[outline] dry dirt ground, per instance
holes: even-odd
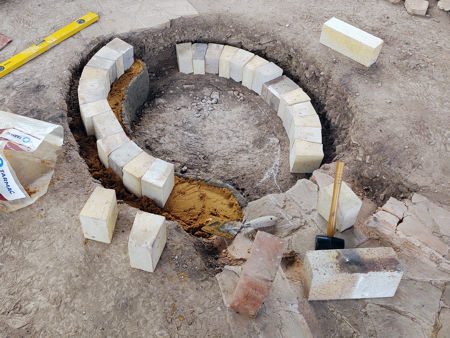
[[[234,184],[250,201],[265,194],[288,190],[297,177],[286,174],[286,139],[276,119],[263,113],[268,107],[254,95],[230,82],[208,79],[193,83],[188,77],[173,74],[174,43],[182,41],[212,41],[232,44],[252,51],[277,63],[308,92],[325,126],[327,160],[343,159],[347,165],[345,180],[352,183],[357,192],[380,205],[391,196],[408,198],[412,192],[419,192],[448,209],[450,204],[449,86],[450,70],[449,15],[437,9],[435,0],[430,1],[429,17],[412,17],[402,7],[383,0],[264,1],[219,1],[191,0],[192,7],[184,0],[158,1],[27,1],[0,1],[0,32],[15,40],[0,52],[0,60],[6,59],[89,11],[97,12],[101,18],[99,22],[0,80],[0,109],[61,124],[65,131],[65,142],[49,192],[32,206],[13,213],[0,215],[0,332],[5,336],[229,336],[234,332],[225,318],[225,310],[215,276],[220,267],[215,262],[216,252],[182,231],[175,223],[169,223],[168,244],[155,273],[151,274],[128,268],[127,239],[136,209],[120,203],[118,220],[112,244],[108,246],[90,241],[84,246],[77,214],[98,182],[91,177],[69,128],[67,99],[70,86],[89,55],[114,34],[135,45],[137,56],[147,64],[152,75],[156,100],[149,101],[140,124],[135,126],[137,142],[148,142],[148,148],[169,157],[195,175],[211,175]],[[409,273],[401,284],[404,291],[392,299],[365,306],[373,329],[367,331],[361,323],[347,320],[361,311],[360,302],[326,302],[313,305],[307,321],[323,323],[314,332],[320,336],[371,336],[380,327],[412,326],[420,316],[427,325],[426,335],[437,334],[436,317],[440,301],[448,304],[448,276],[436,275],[424,268]],[[366,68],[320,45],[318,41],[322,24],[334,15],[382,38],[385,43],[376,65]],[[220,98],[206,117],[196,116],[198,103],[213,90],[212,83],[219,88]],[[155,132],[163,140],[161,128],[171,122],[178,148],[171,145],[157,146],[158,138],[145,133]],[[257,190],[251,186],[273,168],[279,149],[280,155],[278,174],[264,181]],[[191,122],[177,126],[175,111],[157,120],[154,114],[179,108],[181,116]],[[240,151],[236,156],[222,143],[224,138],[234,138],[236,148],[248,149],[248,158]],[[235,162],[230,172],[220,170],[226,163],[212,154],[222,152]],[[409,298],[408,289],[415,290],[417,303],[398,310]],[[170,87],[175,84],[186,90],[174,99]],[[165,24],[168,19],[175,19],[163,31],[149,28]],[[255,128],[261,123],[264,140],[258,140]],[[241,123],[252,132],[244,137],[239,127]],[[192,147],[186,147],[181,133],[185,133]],[[211,127],[217,138],[198,126]],[[266,156],[255,166],[256,157],[265,152]],[[255,123],[243,115],[255,113]],[[204,152],[192,151],[199,142]],[[227,112],[226,119],[210,125]]]

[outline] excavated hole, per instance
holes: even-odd
[[[308,176],[290,174],[288,160],[289,146],[286,134],[275,112],[256,94],[237,83],[214,75],[188,75],[178,73],[176,65],[175,43],[187,41],[230,44],[248,50],[280,65],[286,75],[298,83],[308,94],[321,119],[325,157],[323,163],[328,163],[353,151],[348,133],[354,113],[348,105],[345,92],[332,84],[330,80],[314,66],[314,61],[301,59],[302,51],[294,48],[280,37],[273,37],[271,44],[266,44],[267,37],[237,22],[224,21],[220,18],[197,17],[197,18],[173,20],[171,27],[163,30],[131,33],[118,36],[135,47],[135,56],[147,65],[150,78],[150,91],[147,102],[139,113],[139,118],[131,127],[133,140],[140,146],[155,156],[175,164],[175,170],[179,181],[191,183],[195,180],[218,181],[220,187],[229,187],[243,207],[247,202],[269,194],[287,190],[300,178]],[[103,168],[97,157],[94,137],[87,137],[81,123],[76,89],[82,69],[89,58],[112,37],[107,37],[92,48],[72,71],[73,78],[67,98],[71,130],[80,147],[80,154],[85,160],[93,177],[105,186],[116,190],[118,199],[142,210],[163,215],[184,225],[180,217],[158,207],[148,197],[139,198],[127,192],[119,178],[110,170]],[[370,198],[380,188],[363,177],[352,175],[354,189]],[[196,227],[183,226],[192,234],[203,237],[209,237]],[[218,103],[208,102],[219,93]],[[339,144],[339,155],[335,153]]]

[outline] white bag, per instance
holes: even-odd
[[[55,167],[57,156],[63,142],[63,130],[62,126],[57,125],[26,117],[6,112],[0,111],[0,212],[10,212],[32,204],[40,197],[46,193]]]

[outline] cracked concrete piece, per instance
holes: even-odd
[[[142,178],[142,194],[154,200],[158,206],[163,207],[169,197],[172,190],[174,186],[174,165],[160,159],[155,159],[155,160],[150,167],[146,172]]]
[[[320,39],[320,43],[358,62],[367,67],[370,67],[377,59],[383,44],[383,40],[343,21],[334,17],[324,23]]]
[[[129,237],[128,246],[128,253],[131,267],[149,272],[154,272],[166,244],[167,238],[165,221],[165,217],[145,212],[137,212]]]
[[[319,168],[322,162],[324,156],[322,144],[309,142],[301,139],[296,139],[293,143],[290,151],[290,155],[289,160],[291,173],[311,173],[315,170]]]
[[[112,110],[93,116],[92,121],[94,128],[94,133],[97,140],[123,131],[122,127]]]
[[[201,74],[201,75],[205,74],[205,56],[207,49],[208,44],[202,43],[196,43],[192,45],[193,63],[193,73],[196,74]]]
[[[106,46],[102,47],[95,55],[110,60],[114,61],[116,65],[116,77],[119,78],[124,74],[124,61],[123,54],[116,50],[111,48],[106,45]]]
[[[130,140],[127,136],[124,131],[122,131],[115,134],[110,135],[96,141],[97,146],[97,150],[99,158],[103,165],[107,168],[109,168],[109,156],[111,152],[115,150],[124,144],[130,141]]]
[[[334,183],[334,178],[321,170],[322,169],[318,169],[314,171],[311,177],[311,181],[312,181],[318,185],[319,189],[321,189],[329,185]]]
[[[78,90],[78,95],[79,105],[81,105],[101,100],[106,99],[108,95],[109,91],[109,85],[106,85],[105,81],[101,79],[97,78],[90,79],[84,79],[79,81]]]
[[[233,57],[238,51],[239,49],[235,47],[227,45],[225,45],[222,51],[219,61],[219,77],[230,78],[230,62]]]
[[[281,94],[280,102],[277,114],[284,123],[285,120],[286,110],[288,106],[294,105],[299,103],[308,102],[310,101],[310,97],[304,92],[302,88],[298,88],[296,89],[291,91],[283,94],[282,96]]]
[[[122,55],[123,61],[123,70],[125,71],[129,69],[134,62],[134,48],[133,46],[118,38],[114,38],[114,39],[107,43],[106,46],[118,52]]]
[[[102,187],[96,187],[81,211],[79,216],[83,232],[85,238],[106,243],[111,243],[112,238],[118,213],[115,189],[106,189]]]
[[[308,294],[308,300],[355,299],[367,298],[390,297],[394,296],[403,274],[403,269],[393,249],[388,247],[380,247],[376,248],[365,248],[334,250],[328,250],[310,251],[306,253],[304,263],[304,271],[305,275],[304,280]]]
[[[265,232],[259,231],[256,236],[251,251],[251,255],[243,267],[240,278],[233,295],[230,305],[236,312],[251,318],[255,317],[260,307],[269,293],[271,287],[281,261],[283,253],[286,248],[286,241]]]
[[[116,80],[117,76],[117,70],[115,61],[103,58],[103,57],[98,56],[94,55],[88,62],[86,65],[90,67],[107,70],[109,78],[111,84]]]
[[[80,105],[80,113],[87,135],[94,135],[95,133],[93,122],[92,120],[93,116],[103,113],[111,111],[111,107],[106,99],[104,99],[97,101],[88,103]]]
[[[208,46],[205,56],[205,72],[207,73],[214,74],[218,74],[219,72],[219,62],[220,56],[224,47],[224,45],[220,44],[209,43]]]
[[[425,16],[429,5],[429,1],[419,0],[405,0],[405,4],[404,4],[406,9],[409,14],[416,15]]]
[[[261,96],[268,105],[277,112],[279,107],[280,102],[280,98],[283,94],[298,88],[300,87],[297,84],[289,78],[284,75],[280,77],[268,82],[264,83]]]
[[[261,96],[262,92],[263,84],[276,78],[281,76],[283,74],[283,70],[278,66],[272,62],[271,62],[255,69],[252,85],[252,90]]]
[[[382,233],[389,238],[396,236],[395,231],[396,233],[396,227],[400,220],[395,216],[387,212],[383,211],[379,211],[366,221],[365,226],[373,228],[377,231]]]
[[[129,162],[123,167],[123,183],[126,188],[131,192],[140,198],[142,195],[142,189],[141,180],[145,173],[155,160],[155,158],[143,151]]]
[[[234,55],[230,61],[230,78],[237,82],[241,82],[243,77],[243,71],[246,64],[253,58],[254,54],[248,51],[241,49],[239,49]]]
[[[294,119],[296,116],[301,117],[306,116],[317,115],[316,111],[315,110],[310,101],[306,101],[308,102],[303,102],[288,106],[285,108],[285,112],[284,116],[283,125],[286,131],[287,132],[288,132],[292,124]]]
[[[176,50],[178,66],[180,72],[187,74],[193,73],[193,65],[192,44],[189,42],[187,43],[176,44]]]
[[[133,141],[129,141],[110,153],[109,158],[109,166],[121,179],[123,176],[123,167],[142,152],[144,151],[138,147]]]
[[[382,210],[383,210],[395,216],[399,219],[403,219],[405,215],[407,210],[407,206],[402,202],[398,200],[393,197],[390,197],[388,201],[383,205]]]
[[[256,55],[245,65],[243,70],[242,85],[250,89],[252,89],[253,80],[255,71],[258,68],[270,62],[266,60],[257,55]]]
[[[345,182],[342,182],[341,190],[339,198],[338,211],[336,229],[341,232],[351,227],[355,224],[357,217],[362,205],[362,201],[358,197]],[[323,188],[319,191],[318,210],[319,214],[328,222],[334,185],[333,184]]]

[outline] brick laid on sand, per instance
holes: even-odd
[[[178,67],[180,72],[187,74],[193,73],[193,65],[192,44],[189,42],[187,43],[176,44],[176,48]]]
[[[111,107],[106,99],[96,101],[80,105],[80,113],[87,135],[94,135],[95,133],[94,127],[92,119],[96,115],[110,111]]]
[[[296,89],[300,87],[296,83],[286,76],[282,76],[271,81],[267,82],[263,84],[262,94],[261,95],[264,100],[270,107],[276,111],[278,111],[281,95]]]
[[[252,84],[252,90],[261,95],[262,91],[263,84],[274,79],[281,76],[283,72],[282,68],[271,62],[255,69],[254,77]]]
[[[246,316],[253,318],[255,317],[260,307],[269,293],[272,283],[275,278],[278,269],[284,252],[286,248],[286,242],[282,239],[262,231],[258,231],[256,235],[251,251],[251,255],[244,265],[239,281],[234,292],[230,306],[236,311]]]
[[[174,165],[170,163],[164,161],[160,159],[155,159],[155,160],[147,171],[142,178],[141,182],[142,186],[142,194],[152,199],[156,202],[158,206],[163,207],[169,197],[172,190],[174,186]]]
[[[311,101],[308,95],[304,92],[302,88],[298,88],[296,89],[286,93],[282,94],[280,98],[280,102],[277,114],[283,122],[284,124],[285,118],[286,110],[288,106],[294,105],[300,103],[307,102]]]
[[[130,142],[130,139],[126,135],[123,129],[121,132],[107,136],[101,139],[97,140],[97,150],[99,158],[103,165],[107,168],[109,168],[109,155],[115,150],[126,143]]]
[[[224,47],[224,45],[220,44],[209,43],[208,46],[205,56],[205,72],[207,73],[214,74],[218,74],[219,72],[219,62],[220,56]]]
[[[345,22],[333,17],[324,24],[320,38],[320,43],[368,67],[376,62],[382,46],[383,40],[364,31]]]
[[[106,99],[108,95],[110,89],[109,85],[106,85],[104,80],[100,79],[84,79],[79,81],[78,90],[77,88],[78,94],[78,98],[80,106],[81,105],[101,100]]]
[[[85,238],[107,243],[111,243],[112,238],[118,213],[115,189],[106,189],[102,187],[96,187],[81,211],[79,216],[83,232]]]
[[[118,38],[115,38],[109,42],[106,46],[122,54],[123,56],[123,61],[124,71],[128,70],[134,62],[134,50],[133,46]]]
[[[362,201],[358,197],[344,181],[343,181],[339,198],[336,228],[341,232],[351,227],[355,224],[358,214],[362,205]],[[333,184],[320,189],[317,209],[319,213],[328,222],[331,205],[333,190]]]
[[[324,155],[323,150],[323,145],[318,143],[309,142],[301,139],[296,139],[291,146],[289,159],[290,163],[290,173],[311,173],[315,170],[319,168],[323,159]]]
[[[108,89],[109,92],[110,88],[110,84],[111,84],[108,70],[106,69],[96,68],[88,66],[85,66],[80,77],[80,82],[81,80],[90,79],[100,79],[104,81],[105,85]]]
[[[235,47],[226,45],[223,49],[219,60],[219,77],[230,78],[230,62],[233,57],[238,51],[239,49]]]
[[[230,76],[234,81],[238,82],[242,81],[244,66],[253,58],[254,54],[248,51],[241,49],[239,49],[235,55],[234,53],[234,55],[230,61]]]
[[[306,101],[308,102],[303,102],[288,106],[285,109],[283,125],[286,131],[288,133],[292,123],[295,116],[299,117],[304,116],[317,115],[317,114],[314,108],[310,102],[311,101]]]
[[[107,136],[121,132],[123,129],[112,110],[93,116],[92,121],[94,127],[94,131],[96,139],[101,139]]]
[[[305,283],[308,294],[308,300],[356,299],[369,298],[392,297],[394,296],[403,274],[403,269],[393,249],[388,247],[380,247],[376,248],[365,248],[334,250],[328,250],[310,251],[306,253],[304,263]]]
[[[155,269],[165,246],[167,238],[165,219],[163,216],[142,212],[138,212],[136,216],[129,236],[128,247],[128,251],[131,267],[150,272],[154,272]]]
[[[144,151],[138,147],[133,141],[129,141],[110,153],[109,158],[109,166],[119,177],[123,178],[123,167],[142,152]]]
[[[95,68],[107,70],[109,78],[111,84],[116,80],[117,76],[117,70],[115,61],[103,58],[103,57],[98,56],[94,55],[89,61],[87,64],[87,66]]]
[[[116,74],[117,78],[120,78],[124,73],[124,63],[123,54],[118,51],[111,48],[107,46],[103,46],[95,55],[98,56],[103,57],[103,58],[114,61],[116,65]]]
[[[125,165],[123,169],[123,183],[126,188],[131,192],[137,196],[142,197],[142,189],[141,180],[144,175],[149,168],[155,160],[155,158],[143,151],[137,156]]]
[[[193,57],[193,73],[196,74],[205,74],[205,56],[207,49],[207,44],[201,43],[196,43],[192,45]]]
[[[255,70],[260,67],[264,66],[264,65],[269,63],[270,62],[264,59],[259,56],[255,55],[244,67],[243,72],[242,85],[252,90],[252,86],[254,77]]]

